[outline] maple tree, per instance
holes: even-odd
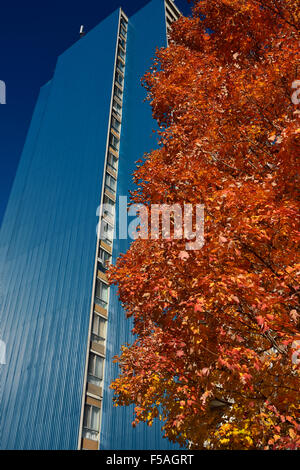
[[[299,404],[299,318],[297,275],[300,266],[298,256],[297,158],[300,138],[298,99],[292,99],[294,82],[299,78],[299,3],[295,0],[204,0],[195,3],[192,18],[180,18],[172,28],[170,46],[158,51],[153,66],[143,79],[155,117],[159,125],[160,147],[143,158],[135,173],[136,190],[131,201],[146,204],[205,204],[205,246],[199,251],[186,251],[184,239],[137,239],[110,270],[110,281],[119,285],[119,295],[128,317],[134,317],[135,343],[123,347],[119,361],[121,373],[112,385],[116,405],[135,404],[135,425],[142,420],[151,425],[155,418],[161,419],[165,436],[172,441],[196,449],[297,449],[300,443]]]

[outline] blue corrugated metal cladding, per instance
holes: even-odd
[[[76,449],[78,438],[96,245],[96,210],[100,202],[115,56],[119,11],[116,11],[63,54],[59,58],[53,79],[42,88],[29,131],[0,234],[0,339],[6,343],[6,365],[0,365],[0,449]],[[149,67],[157,46],[166,46],[166,36],[163,0],[152,0],[129,20],[125,90],[117,196],[128,194],[134,162],[156,145],[151,136],[153,125],[150,106],[143,102],[145,93],[140,84],[140,78]],[[151,428],[142,425],[132,429],[133,408],[113,408],[112,403],[112,392],[107,388],[118,373],[117,366],[111,363],[113,356],[119,353],[121,344],[131,341],[130,322],[126,319],[116,296],[116,290],[112,289],[110,300],[106,367],[101,439],[101,449],[168,449],[172,445],[162,439],[159,422]],[[113,258],[128,248],[128,240],[115,240]]]
[[[164,4],[163,0],[153,0],[129,19],[127,47],[127,55],[121,140],[117,196],[126,196],[131,188],[132,174],[135,168],[135,163],[146,152],[157,146],[151,130],[155,127],[150,105],[144,102],[146,94],[140,83],[141,78],[151,65],[151,60],[154,56],[156,47],[166,47],[166,33]],[[118,374],[118,365],[112,363],[113,356],[119,354],[121,345],[132,341],[129,324],[130,323],[121,307],[116,294],[117,290],[114,286],[111,290],[109,313],[106,371],[105,376],[101,440],[100,441],[100,449],[172,449],[177,448],[166,439],[162,439],[161,423],[155,421],[152,428],[140,423],[136,428],[132,428],[131,424],[133,420],[133,407],[112,407],[112,391],[107,387]],[[126,252],[129,244],[127,240],[121,240],[117,238],[114,242],[113,258],[115,260],[119,253]],[[116,229],[118,234],[118,220]],[[118,206],[116,211],[118,215]]]
[[[96,244],[96,209],[100,201],[118,24],[119,11],[116,11],[93,30],[59,57],[53,79],[41,90],[3,223],[0,242],[1,281],[0,294],[0,339],[7,344],[6,365],[0,365],[0,449],[76,449],[80,417]]]

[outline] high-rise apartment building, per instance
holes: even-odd
[[[128,249],[129,242],[118,217],[120,196],[126,196],[130,188],[135,161],[156,145],[152,137],[153,121],[149,104],[144,102],[145,93],[140,84],[140,79],[149,67],[156,48],[167,45],[167,30],[180,13],[171,0],[151,0],[129,19],[122,9],[117,10],[60,56],[52,80],[42,87],[32,120],[2,226],[0,241],[1,280],[0,291],[0,340],[5,356],[0,364],[0,449],[168,449],[171,445],[162,437],[160,422],[150,428],[144,425],[132,428],[133,408],[113,407],[109,385],[118,373],[118,365],[111,363],[121,345],[132,340],[130,323],[125,317],[114,287],[109,288],[106,275],[107,265]]]

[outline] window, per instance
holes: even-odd
[[[171,21],[174,22],[172,21],[176,21],[176,18],[174,14],[167,8],[166,7],[166,11],[169,16]]]
[[[107,307],[108,299],[108,286],[104,283],[98,279],[97,278],[96,283],[95,302],[105,308]]]
[[[116,96],[120,99],[122,100],[122,98],[123,94],[121,89],[119,87],[115,86],[114,88],[114,92],[115,96]]]
[[[126,21],[122,16],[121,21],[121,26],[123,26],[127,31],[127,22]]]
[[[121,25],[120,32],[125,39],[126,37],[127,32],[123,25]]]
[[[125,39],[124,39],[120,37],[119,39],[119,43],[124,50],[125,48],[126,43]]]
[[[112,117],[111,124],[114,129],[118,132],[120,132],[121,123],[113,116]]]
[[[177,10],[172,2],[168,0],[166,5],[173,13],[176,18],[179,18],[180,16],[180,12]]]
[[[99,256],[98,256],[102,265],[106,267],[107,265],[111,263],[111,256],[107,251],[100,247],[99,252]]]
[[[94,406],[86,404],[85,406],[84,417],[83,428],[84,426],[84,433],[83,437],[89,439],[96,440],[98,439],[100,424],[100,409]]]
[[[107,244],[112,245],[113,237],[113,227],[107,221],[103,220],[102,219],[101,226],[101,232],[100,236],[101,240],[105,241]]]
[[[95,385],[99,387],[103,378],[103,371],[104,359],[96,354],[91,352],[89,357],[88,370],[88,382]]]
[[[103,201],[105,206],[104,208],[104,212],[106,215],[106,213],[112,216],[114,216],[115,208],[115,202],[106,195],[104,195],[104,197]]]
[[[92,341],[94,341],[98,343],[103,343],[106,335],[106,329],[107,323],[105,319],[96,314],[94,314],[93,322],[92,335]]]
[[[125,67],[125,66],[122,61],[118,59],[117,64],[117,66],[124,75]]]
[[[123,59],[124,59],[124,61],[126,56],[124,51],[119,47],[118,51],[118,55]]]
[[[115,202],[106,195],[104,195],[103,204],[103,215],[104,215],[113,220],[115,212]]]
[[[106,173],[105,181],[105,185],[111,192],[115,193],[116,191],[116,179],[108,173]]]
[[[122,108],[120,104],[114,99],[113,102],[113,110],[120,116],[121,116]]]
[[[110,152],[108,154],[107,162],[108,166],[117,171],[118,163],[118,158]]]
[[[119,147],[119,140],[115,135],[111,133],[110,136],[109,142],[112,147],[116,150],[118,151]]]
[[[103,263],[99,262],[97,264],[97,270],[102,272],[105,273],[107,268],[106,264],[101,264]]]
[[[116,73],[116,80],[122,87],[124,79],[124,78],[122,74],[117,70]]]

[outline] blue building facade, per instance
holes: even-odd
[[[132,429],[133,408],[113,408],[109,385],[119,372],[112,359],[120,350],[121,345],[132,340],[130,323],[126,318],[116,295],[116,289],[108,287],[105,271],[108,262],[115,261],[119,253],[127,251],[129,240],[111,236],[118,233],[118,211],[119,197],[128,195],[136,160],[156,145],[151,136],[154,125],[149,105],[144,103],[145,93],[140,84],[140,79],[149,67],[156,48],[167,45],[166,28],[176,17],[176,9],[170,0],[151,0],[129,20],[121,9],[116,11],[59,57],[53,78],[41,89],[0,233],[0,339],[6,346],[6,364],[0,364],[0,449],[169,449],[171,445],[162,437],[160,422],[151,428],[141,425]]]

